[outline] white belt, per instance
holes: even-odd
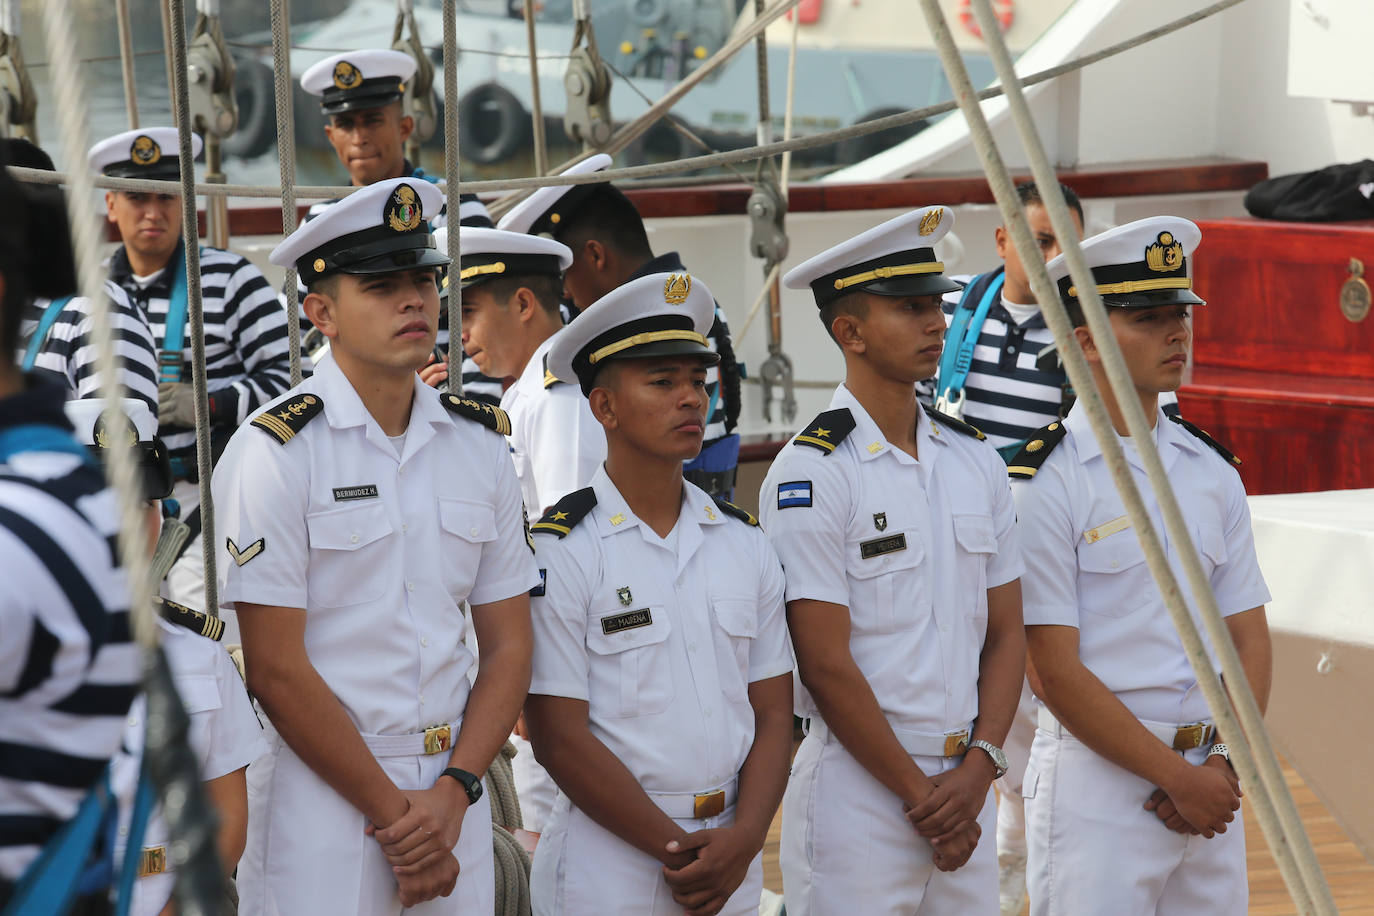
[[[435,754],[453,750],[453,742],[460,730],[461,718],[450,724],[430,726],[424,732],[406,735],[360,735],[365,744],[375,757],[409,757]]]
[[[920,733],[893,727],[892,731],[906,752],[912,756],[939,757],[943,758],[960,756],[966,751],[973,726],[969,725],[962,730],[944,734]],[[814,737],[823,744],[831,739],[832,733],[827,724],[820,717],[812,717],[806,720],[805,730],[808,736]]]
[[[650,792],[645,793],[668,817],[679,819],[702,819],[715,816],[736,803],[738,790],[738,777],[732,777],[729,781],[717,787],[699,792],[668,793]]]
[[[1209,722],[1200,722],[1181,725],[1143,720],[1138,720],[1142,726],[1164,744],[1174,750],[1182,751],[1209,746],[1216,733],[1214,725]],[[1039,728],[1055,736],[1073,736],[1067,729],[1063,727],[1046,707],[1040,706],[1037,715]]]

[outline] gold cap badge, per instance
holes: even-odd
[[[132,448],[139,441],[135,424],[128,415],[119,410],[111,411],[107,410],[98,417],[93,432],[93,438],[96,445],[103,449],[109,449],[122,444]]]
[[[150,137],[146,135],[139,135],[133,142],[130,149],[130,159],[136,164],[142,166],[150,166],[156,164],[162,157],[160,146]]]
[[[343,90],[355,89],[362,81],[362,74],[355,66],[346,61],[339,61],[336,65],[333,72],[333,83],[336,88]]]
[[[936,231],[943,217],[944,207],[937,207],[928,212],[920,221],[918,225],[918,231],[920,236],[927,236]]]
[[[385,222],[394,232],[407,232],[415,230],[422,221],[422,209],[415,189],[408,184],[401,184],[396,187],[388,200],[384,213]]]
[[[1147,247],[1145,251],[1145,259],[1148,269],[1157,272],[1173,272],[1178,270],[1182,267],[1184,258],[1183,247],[1170,232],[1165,231],[1160,233],[1155,243]]]
[[[320,273],[324,271],[326,267],[326,262],[321,258],[317,258],[313,263],[312,267],[316,273]]]
[[[667,304],[680,305],[687,300],[691,287],[691,276],[686,274],[671,274],[665,282],[664,289],[664,299]]]

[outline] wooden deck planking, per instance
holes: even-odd
[[[1331,814],[1293,769],[1285,766],[1284,772],[1335,899],[1339,912],[1344,916],[1374,916],[1374,865],[1365,859]],[[1270,853],[1258,824],[1253,816],[1247,816],[1247,850],[1250,885],[1250,916],[1288,916],[1297,912]],[[778,863],[781,811],[775,816],[763,853],[765,887],[778,892],[782,890],[781,874]]]

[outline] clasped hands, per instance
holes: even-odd
[[[426,790],[403,791],[409,807],[400,818],[383,828],[368,824],[364,832],[377,841],[393,870],[402,904],[409,907],[440,896],[447,897],[453,892],[461,867],[453,853],[469,803],[463,787],[453,779],[440,778],[434,787]]]
[[[976,821],[986,801],[993,774],[989,761],[978,759],[984,755],[975,755],[975,761],[970,761],[968,757],[955,768],[928,778],[933,789],[915,804],[903,804],[903,810],[908,820],[919,835],[928,840],[934,850],[933,863],[940,871],[953,872],[968,862],[981,837],[981,828]]]
[[[1209,839],[1226,831],[1240,805],[1242,794],[1238,779],[1229,762],[1221,755],[1212,755],[1199,765],[1189,766],[1169,788],[1157,788],[1143,806],[1148,811],[1153,811],[1165,827],[1178,833],[1202,836]]]

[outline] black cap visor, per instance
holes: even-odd
[[[451,260],[445,255],[432,248],[412,248],[386,253],[340,268],[336,272],[357,275],[373,275],[404,271],[426,267],[441,268],[447,266]]]
[[[579,370],[579,383],[584,395],[588,396],[593,388],[600,370],[617,362],[629,359],[639,359],[659,357],[696,357],[703,366],[712,366],[720,363],[720,355],[706,346],[691,340],[663,340],[636,346],[612,355],[594,365],[584,365]]]
[[[321,110],[326,116],[352,111],[383,107],[402,98],[404,82],[399,77],[391,76],[362,81],[361,85],[355,88],[346,90],[331,86],[324,90],[321,100]]]
[[[872,281],[854,288],[880,295],[894,297],[904,297],[938,295],[959,291],[965,288],[963,284],[941,274],[929,274],[887,278]]]
[[[158,162],[152,165],[141,165],[130,160],[112,164],[102,169],[102,173],[108,177],[180,181],[179,157],[174,156],[165,156]],[[167,193],[179,193],[179,188],[168,188]]]
[[[1102,296],[1104,305],[1121,308],[1148,308],[1175,305],[1204,306],[1206,302],[1195,294],[1191,289],[1164,289],[1160,290],[1134,292],[1127,294],[1110,294]]]

